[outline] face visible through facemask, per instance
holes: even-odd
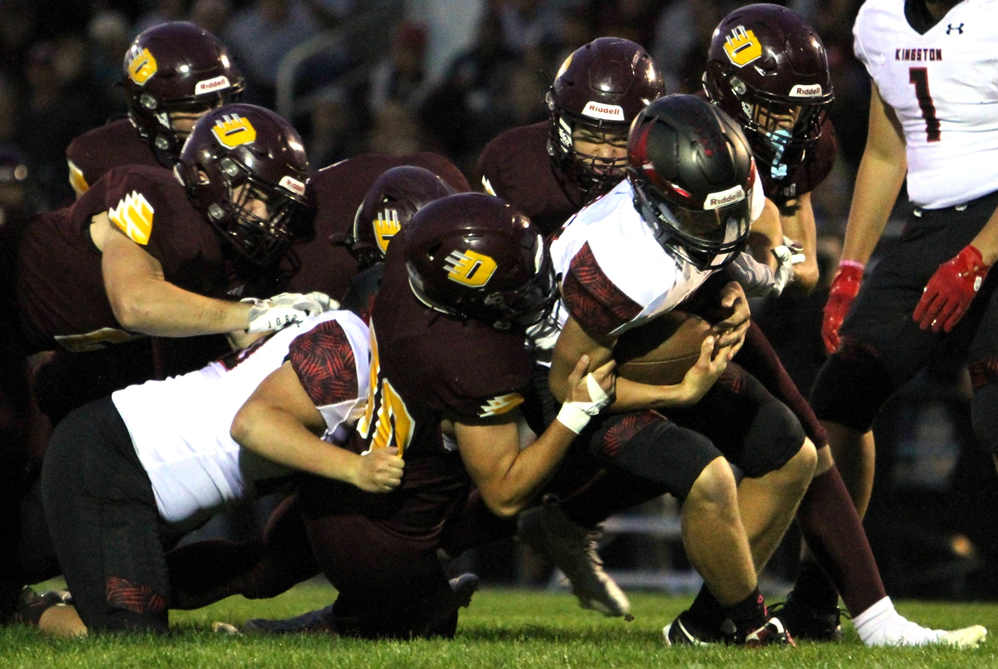
[[[770,176],[774,179],[782,179],[788,175],[788,166],[783,162],[788,145],[793,136],[793,130],[801,115],[803,107],[799,105],[787,105],[779,108],[775,105],[768,106],[757,105],[755,109],[754,118],[772,152],[772,158],[770,162]]]

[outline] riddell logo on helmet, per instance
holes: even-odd
[[[282,187],[294,193],[299,196],[304,196],[306,188],[302,182],[290,176],[286,175],[280,179],[279,184]]]
[[[822,95],[822,88],[820,84],[816,84],[812,85],[795,85],[789,93],[789,97],[818,97]]]
[[[127,67],[129,77],[132,81],[141,86],[145,84],[158,70],[158,66],[156,60],[146,47],[137,52],[134,46],[130,51],[130,58]]]
[[[738,185],[724,191],[708,194],[703,205],[705,210],[714,210],[744,200],[746,196],[745,192],[742,186]]]
[[[230,83],[226,76],[220,74],[219,76],[211,79],[198,82],[195,87],[195,94],[199,95],[229,88],[230,87]]]
[[[624,121],[625,117],[623,109],[619,106],[602,104],[593,101],[589,101],[582,111],[582,115],[593,118],[618,121]]]

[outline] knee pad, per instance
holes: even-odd
[[[866,432],[872,427],[875,417],[895,389],[888,373],[873,347],[855,339],[844,338],[838,351],[831,355],[820,370],[809,399],[812,407],[819,420],[833,422],[861,432]]]

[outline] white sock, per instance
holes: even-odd
[[[914,646],[938,643],[939,639],[938,632],[921,626],[906,619],[897,612],[889,597],[885,597],[852,619],[854,626],[865,645],[872,647],[895,645]]]

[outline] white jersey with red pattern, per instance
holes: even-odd
[[[257,482],[288,476],[291,471],[242,448],[229,435],[234,416],[260,383],[286,361],[290,362],[304,388],[326,421],[325,440],[334,443],[343,439],[347,430],[363,413],[369,377],[369,332],[365,324],[351,312],[332,311],[286,328],[242,350],[188,374],[128,387],[112,394],[112,399],[128,430],[139,459],[148,475],[162,519],[181,528],[194,527],[228,503],[253,496]]]
[[[562,298],[546,321],[528,332],[535,346],[538,360],[545,363],[569,315],[573,316],[586,330],[595,334],[616,337],[670,311],[698,288],[714,271],[702,270],[664,249],[634,206],[634,195],[630,181],[624,180],[608,193],[583,209],[566,224],[553,240],[550,251],[555,271],[559,278]],[[761,215],[765,200],[760,179],[756,179],[752,194],[752,220]]]
[[[908,166],[907,187],[910,200],[922,208],[933,209],[958,205],[998,190],[998,42],[995,38],[998,25],[998,0],[964,0],[949,10],[941,20],[922,34],[910,25],[903,0],[869,0],[861,7],[854,26],[854,51],[865,65],[883,100],[896,112],[904,133]]]

